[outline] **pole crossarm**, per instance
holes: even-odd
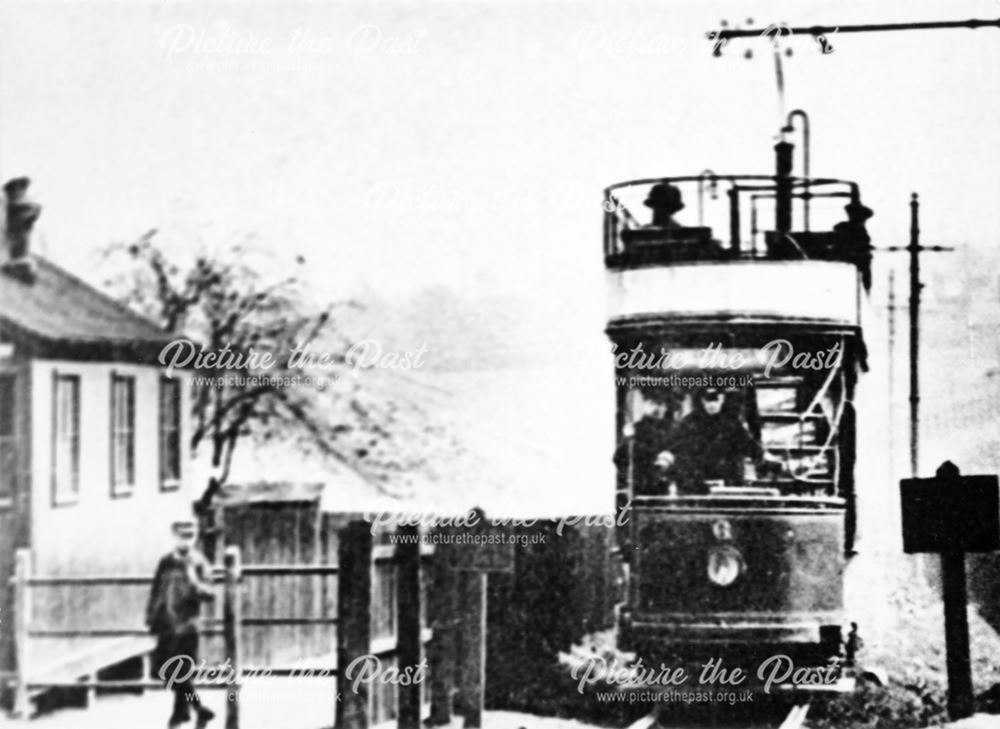
[[[949,252],[957,250],[953,247],[943,246],[938,245],[930,246],[919,245],[914,249],[920,252]],[[878,247],[873,249],[874,252],[909,252],[914,250],[913,246],[896,246]]]

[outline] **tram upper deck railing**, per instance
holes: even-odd
[[[697,176],[640,179],[611,185],[604,192],[604,251],[606,267],[613,270],[691,262],[764,259],[775,260],[831,260],[851,262],[864,272],[869,268],[871,245],[864,224],[873,212],[861,204],[858,184],[838,179],[756,175],[718,175],[707,172]]]

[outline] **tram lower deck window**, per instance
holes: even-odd
[[[838,421],[843,408],[831,383],[816,382],[802,378],[770,379],[756,376],[744,387],[714,387],[711,373],[689,378],[700,384],[689,387],[634,387],[624,392],[622,420],[624,425],[615,461],[638,495],[705,494],[720,486],[753,485],[780,489],[782,493],[833,494],[838,475]]]

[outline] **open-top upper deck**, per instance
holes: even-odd
[[[780,175],[717,175],[708,171],[700,175],[633,180],[612,185],[605,190],[604,250],[606,267],[613,270],[709,261],[785,261],[818,260],[849,262],[865,272],[870,259],[870,241],[865,230],[865,222],[873,213],[861,204],[858,184],[838,179],[812,179]]]
[[[761,175],[717,175],[709,171],[697,176],[640,179],[612,185],[605,190],[604,258],[609,274],[609,317],[613,323],[645,318],[739,319],[820,322],[851,326],[860,325],[860,291],[870,287],[871,241],[864,224],[873,212],[861,203],[858,184],[840,179],[794,177],[789,174]],[[791,145],[782,142],[777,145],[778,171],[790,171]]]

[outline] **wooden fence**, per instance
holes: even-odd
[[[485,700],[494,708],[529,708],[524,697],[536,692],[534,669],[553,665],[558,651],[567,649],[585,633],[610,627],[617,594],[609,557],[613,531],[607,527],[579,524],[560,529],[556,521],[505,530],[522,538],[512,571],[490,578],[484,614],[480,575],[453,569],[467,546],[439,544],[412,528],[401,528],[395,535],[373,534],[371,523],[300,506],[229,511],[225,515],[226,558],[213,570],[218,597],[204,620],[202,651],[210,665],[232,664],[234,685],[204,685],[237,691],[245,675],[329,677],[340,697],[331,713],[339,729],[367,729],[396,722],[401,729],[417,729],[424,718],[435,724],[448,724],[453,712],[465,714],[467,726],[477,726],[483,701],[482,675],[488,678]],[[150,680],[147,660],[130,676],[112,676],[100,668],[147,655],[154,641],[141,623],[151,578],[145,575],[44,576],[32,574],[30,552],[20,551],[13,593],[17,654],[16,692],[18,712],[28,715],[30,694],[57,687],[85,690],[162,688],[162,681]],[[403,669],[427,662],[427,680],[400,686],[378,681],[356,685],[342,669],[367,656],[377,656],[386,669]],[[228,729],[239,727],[239,701],[226,701]]]
[[[397,720],[401,729],[416,729],[429,709],[422,682],[403,687],[376,681],[357,685],[340,668],[374,655],[387,667],[419,665],[432,633],[424,624],[422,565],[433,553],[419,544],[374,545],[369,523],[353,522],[345,526],[337,541],[337,563],[242,564],[240,547],[228,546],[222,567],[213,570],[213,581],[220,594],[215,608],[203,621],[203,654],[210,666],[223,668],[224,679],[195,683],[197,689],[223,689],[237,694],[226,701],[226,729],[239,729],[239,691],[245,675],[331,678],[330,696],[341,696],[331,714],[339,728],[364,729]],[[149,653],[155,641],[138,623],[143,613],[120,625],[77,625],[72,621],[88,614],[67,611],[57,596],[66,591],[87,594],[73,603],[95,605],[121,598],[134,605],[137,594],[149,594],[150,576],[101,575],[47,576],[32,574],[30,550],[19,550],[13,588],[17,669],[15,675],[15,715],[29,716],[32,695],[55,688],[85,690],[90,698],[98,690],[163,689],[164,683],[149,677]],[[308,634],[323,636],[322,648],[309,665],[293,664],[284,643],[291,636],[294,645]],[[137,675],[118,679],[102,678],[105,668],[138,658]],[[65,650],[75,642],[80,650]]]
[[[545,676],[559,673],[558,656],[588,634],[613,627],[616,605],[621,599],[620,577],[613,558],[614,530],[598,518],[582,519],[542,520],[528,526],[504,526],[500,530],[517,544],[512,569],[489,575],[485,617],[479,613],[481,586],[475,574],[455,573],[447,567],[466,546],[440,544],[435,559],[435,588],[431,596],[436,651],[431,654],[432,683],[444,683],[434,694],[433,716],[447,713],[436,697],[443,691],[452,689],[461,712],[476,711],[476,687],[467,682],[478,656],[476,645],[480,631],[486,632],[485,704],[494,709],[523,710],[540,713],[559,708],[544,704]],[[434,677],[435,662],[443,667],[443,676]]]
[[[281,503],[253,509],[250,505],[220,509],[217,524],[226,544],[238,547],[245,563],[272,567],[337,565],[341,524],[331,524],[314,504]],[[306,618],[318,618],[337,615],[337,573],[314,573],[299,571],[246,578],[244,589],[244,614],[248,617],[296,616]],[[247,625],[243,631],[246,666],[286,667],[294,663],[301,665],[304,658],[322,659],[334,655],[336,642],[336,625],[328,622],[298,623],[291,622],[278,625]],[[218,640],[212,647],[217,651],[222,647]]]

